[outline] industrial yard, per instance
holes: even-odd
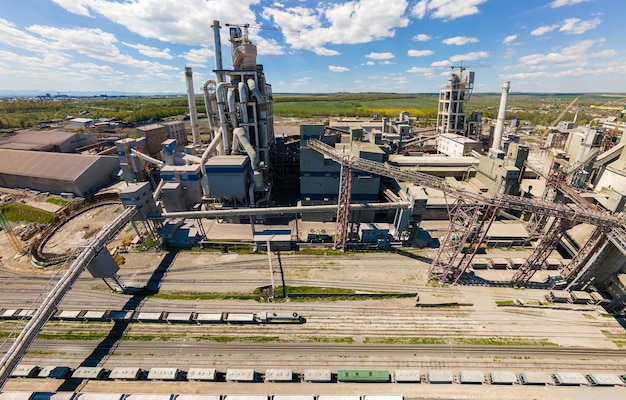
[[[8,188],[1,195],[7,208],[0,214],[2,267],[0,271],[0,332],[4,338],[0,374],[0,399],[43,391],[67,397],[111,394],[117,398],[134,398],[143,393],[170,395],[262,395],[310,395],[351,395],[359,400],[378,395],[401,398],[623,398],[626,388],[626,260],[624,107],[618,117],[595,117],[593,124],[576,125],[578,96],[570,101],[547,128],[507,117],[511,81],[503,81],[497,118],[485,118],[481,111],[468,112],[477,75],[467,67],[454,65],[438,95],[436,117],[421,119],[404,110],[398,115],[281,122],[274,115],[274,96],[245,25],[228,25],[233,67],[223,66],[220,21],[213,21],[216,73],[202,84],[203,112],[199,112],[192,68],[185,68],[189,117],[153,121],[120,131],[111,120],[70,119],[77,132],[21,130],[0,144],[0,186]],[[27,205],[35,214],[24,222]],[[574,108],[574,121],[562,120]]]

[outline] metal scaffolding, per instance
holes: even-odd
[[[429,270],[429,276],[442,282],[457,282],[465,270],[470,265],[472,258],[484,240],[488,229],[495,218],[500,208],[530,213],[539,217],[545,222],[552,220],[552,225],[542,237],[532,254],[514,276],[513,281],[518,285],[528,283],[536,268],[540,268],[557,245],[565,230],[573,224],[584,223],[602,227],[608,231],[620,226],[623,222],[616,216],[610,215],[581,202],[571,205],[560,204],[549,201],[499,194],[493,197],[488,197],[451,186],[444,180],[437,177],[416,171],[404,170],[398,167],[339,153],[335,148],[315,139],[309,139],[308,147],[335,161],[341,165],[379,175],[436,189],[441,190],[447,198],[451,197],[456,203],[450,214],[451,222],[442,242],[440,249]],[[563,179],[564,172],[557,171],[550,181],[551,186],[556,187]],[[457,260],[463,245],[467,245],[464,255],[457,264]],[[579,269],[579,265],[572,265],[572,270]]]
[[[344,155],[343,158],[345,161],[340,163],[341,167],[340,178],[338,202],[336,217],[336,230],[334,244],[334,248],[345,251],[348,238],[350,234],[349,229],[349,218],[351,194],[352,166],[347,161],[348,155]]]

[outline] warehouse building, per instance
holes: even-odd
[[[55,131],[47,131],[25,130],[19,132],[14,136],[0,142],[0,148],[18,150],[50,152],[71,153],[75,152],[79,148],[96,143],[96,138],[82,133]]]
[[[119,168],[117,157],[58,153],[36,152],[16,150],[0,149],[0,186],[11,188],[24,188],[57,194],[64,193],[72,193],[77,196],[84,197],[95,193],[100,189],[113,181],[115,173]]]

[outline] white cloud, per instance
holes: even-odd
[[[368,62],[364,63],[364,65],[371,66],[375,65],[375,62],[373,61],[366,61]]]
[[[560,24],[556,24],[544,26],[541,26],[531,31],[531,35],[540,36],[557,29],[561,32],[568,34],[581,34],[597,27],[602,21],[600,18],[596,17],[591,20],[582,20],[578,18],[569,18],[565,20]]]
[[[367,58],[377,60],[387,60],[395,58],[394,54],[390,52],[386,52],[380,53],[373,52],[366,55],[364,56]]]
[[[38,25],[34,25],[27,28],[30,31],[39,35],[47,40],[47,45],[52,50],[66,51],[64,52],[74,51],[79,54],[101,61],[120,64],[134,67],[156,75],[162,74],[165,71],[175,71],[179,69],[169,65],[143,60],[136,59],[126,54],[122,54],[115,44],[117,40],[113,34],[98,29],[84,28],[69,29]]]
[[[555,25],[541,26],[531,31],[531,35],[536,36],[540,36],[559,28],[558,24]]]
[[[428,41],[432,39],[431,36],[421,33],[423,34],[418,34],[413,37],[413,40],[416,41],[421,42]]]
[[[457,37],[453,37],[445,39],[441,42],[447,45],[455,45],[459,46],[468,44],[469,43],[474,43],[479,42],[479,39],[475,37],[471,37],[455,36]]]
[[[187,60],[188,66],[205,66],[208,61],[208,59],[214,56],[214,52],[211,48],[203,47],[198,49],[191,49],[187,52],[181,55],[181,57]]]
[[[329,65],[328,68],[331,72],[346,72],[350,70],[350,69],[346,67]]]
[[[316,54],[320,56],[334,56],[342,54],[338,51],[330,49],[323,47],[317,47],[311,50]]]
[[[119,25],[123,26],[130,31],[146,38],[152,38],[171,43],[202,46],[213,42],[213,33],[209,26],[212,20],[229,21],[245,21],[252,24],[256,23],[255,15],[250,6],[256,4],[259,0],[239,0],[235,2],[220,0],[185,0],[184,7],[179,0],[139,0],[127,1],[105,0],[53,0],[60,6],[70,12],[80,15],[100,15]],[[257,39],[260,54],[265,54],[265,43]],[[227,40],[227,30],[222,29],[223,41]],[[250,34],[256,39],[257,31],[250,30]]]
[[[432,73],[432,69],[431,68],[419,67],[412,67],[411,69],[407,70],[407,72],[412,73]]]
[[[89,7],[91,2],[87,1],[75,0],[52,0],[53,2],[58,4],[61,7],[72,13],[79,15],[90,17],[92,16],[89,11]]]
[[[565,20],[559,31],[568,34],[581,34],[589,30],[596,28],[602,21],[597,17],[592,20],[583,21],[577,18],[569,18]]]
[[[435,53],[431,50],[408,50],[408,56],[413,57],[418,57],[429,56]]]
[[[373,41],[395,36],[395,29],[408,26],[410,20],[404,16],[408,4],[408,0],[388,0],[384,2],[377,0],[361,0],[342,3],[320,3],[314,8],[299,6],[280,8],[266,7],[261,14],[262,18],[281,28],[286,41],[293,49],[315,50],[328,44],[351,44],[368,43]],[[289,33],[296,30],[300,31],[299,36]]]
[[[48,47],[46,41],[42,38],[31,35],[16,28],[13,23],[4,19],[0,18],[0,43],[4,43],[13,47],[39,53],[46,52]]]
[[[450,61],[454,62],[471,61],[489,57],[489,52],[485,51],[481,51],[477,52],[472,52],[464,54],[458,55],[457,55],[450,57]]]
[[[558,8],[560,7],[573,5],[585,2],[590,0],[554,0],[550,5],[551,8]]]
[[[136,49],[139,53],[152,58],[172,59],[174,58],[170,53],[170,49],[166,48],[161,50],[155,47],[145,45],[141,44],[134,44],[123,42],[122,43],[127,46]]]
[[[442,61],[437,61],[430,64],[432,68],[433,67],[450,67],[451,63],[451,61],[447,60],[440,60]]]
[[[593,40],[589,39],[575,43],[570,46],[564,48],[559,52],[552,52],[544,54],[540,53],[531,54],[520,58],[519,63],[522,68],[534,69],[554,67],[554,65],[567,66],[578,66],[585,65],[589,57],[602,57],[615,55],[613,50],[606,50],[589,54],[588,51],[592,49],[596,49],[604,40]]]
[[[505,38],[503,41],[503,44],[507,45],[513,42],[517,39],[517,35],[515,34],[514,34],[506,37]]]
[[[470,15],[478,14],[480,11],[477,6],[486,2],[486,0],[419,0],[414,6],[411,11],[411,15],[419,19],[423,19],[427,15],[432,19],[442,19],[447,21]]]

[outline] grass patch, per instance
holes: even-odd
[[[427,345],[443,345],[447,344],[454,345],[471,345],[494,346],[557,346],[557,345],[545,339],[541,340],[530,340],[518,338],[505,338],[501,337],[481,338],[469,338],[453,337],[449,338],[433,337],[366,337],[364,343],[380,344]]]
[[[546,339],[538,340],[531,340],[519,338],[489,337],[491,338],[455,338],[451,340],[453,344],[471,345],[492,346],[545,346],[543,347],[552,346],[559,346],[556,344],[551,342]]]
[[[335,250],[331,248],[303,248],[298,251],[297,254],[305,255],[326,256],[351,256],[350,252],[343,252],[339,250]]]
[[[107,333],[87,332],[76,332],[71,331],[63,333],[39,333],[37,336],[38,339],[49,340],[101,340],[107,337]]]
[[[370,344],[387,344],[420,345],[429,344],[427,345],[436,344],[434,345],[443,344],[447,344],[446,340],[442,338],[428,337],[366,337],[363,343]]]
[[[6,205],[0,206],[0,210],[4,215],[8,221],[17,222],[42,223],[49,223],[53,221],[55,217],[54,213],[32,207],[24,204],[16,203],[12,203]]]
[[[258,343],[279,342],[283,341],[277,336],[220,336],[204,335],[196,338],[195,339],[203,341],[211,341],[219,343],[228,343],[232,342],[245,343]]]
[[[353,337],[310,337],[303,339],[307,342],[314,343],[338,343],[351,344],[355,343],[355,341]]]
[[[258,301],[260,296],[257,291],[254,291],[258,294],[231,294],[209,293],[190,292],[186,292],[158,293],[151,295],[151,297],[160,299],[171,300],[186,300],[190,301],[199,300],[253,300]]]
[[[46,202],[60,206],[62,206],[62,207],[68,204],[71,200],[66,199],[58,197],[48,197],[46,200]]]
[[[510,306],[515,305],[515,301],[513,300],[497,300],[495,301],[496,305],[501,306]]]
[[[327,287],[298,286],[284,286],[288,294],[354,294],[356,290],[350,289]],[[283,293],[283,286],[276,286],[276,293]]]

